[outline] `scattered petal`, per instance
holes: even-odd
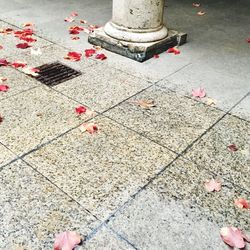
[[[6,35],[10,34],[14,31],[13,30],[12,28],[3,28],[5,29],[0,29],[0,33]]]
[[[202,5],[199,3],[193,3],[193,6],[196,7],[200,7]]]
[[[245,209],[249,209],[250,207],[249,203],[246,199],[240,198],[238,199],[236,199],[234,203],[235,205],[236,206],[242,209],[244,208]]]
[[[170,47],[167,51],[167,53],[174,53],[175,55],[180,54],[180,50],[175,47],[171,48]]]
[[[91,134],[92,134],[96,133],[99,129],[96,124],[92,123],[85,123],[80,126],[80,130],[83,132],[87,131],[88,132]]]
[[[66,22],[74,22],[76,20],[72,17],[67,17],[63,20]]]
[[[9,88],[9,86],[7,85],[0,85],[0,92],[7,92]]]
[[[1,44],[0,46],[0,50],[4,48]]]
[[[153,57],[157,59],[158,57],[159,59],[159,55],[157,54],[156,53]]]
[[[86,57],[90,57],[94,55],[96,52],[96,50],[94,49],[86,49],[85,51],[85,55]]]
[[[238,149],[236,145],[235,144],[231,144],[230,145],[229,144],[227,148],[230,152],[234,152],[239,150]]]
[[[75,17],[79,15],[78,14],[77,12],[73,12],[72,11],[71,16]]]
[[[3,66],[8,66],[9,64],[9,62],[5,59],[0,59],[0,67]]]
[[[93,48],[97,51],[102,49],[101,46],[98,46],[94,45]]]
[[[217,103],[217,101],[216,100],[211,98],[207,98],[206,103],[207,105],[212,106],[216,105]]]
[[[206,96],[206,92],[205,92],[204,88],[200,88],[202,87],[199,88],[194,90],[192,90],[192,95],[193,97],[204,98]]]
[[[8,80],[7,79],[6,77],[5,77],[0,77],[0,83],[2,83]]]
[[[199,11],[197,14],[197,15],[202,16],[206,14],[207,13],[203,11]]]
[[[71,36],[71,39],[74,40],[79,40],[81,38],[77,36]]]
[[[69,33],[75,35],[79,34],[80,32],[84,30],[85,29],[81,26],[71,26],[69,29]]]
[[[24,22],[23,27],[29,27],[33,26],[33,23],[29,22],[25,23]]]
[[[137,100],[139,101],[135,101],[131,102],[134,103],[141,107],[141,108],[148,109],[153,108],[151,107],[156,107],[156,106],[153,100]]]
[[[77,52],[68,52],[67,56],[64,57],[64,59],[72,61],[80,61],[81,59],[82,54]]]
[[[34,38],[33,38],[30,36],[23,35],[19,37],[21,41],[22,40],[23,40],[27,42],[28,43],[35,42],[38,40]]]
[[[85,20],[80,20],[80,23],[85,24],[87,24],[87,21]]]
[[[57,235],[56,236],[54,244],[54,250],[73,250],[77,245],[81,244],[82,240],[81,236],[78,233],[70,231],[66,231],[66,232],[61,233]]]
[[[103,60],[107,59],[106,55],[102,53],[100,54],[98,54],[94,57],[97,59]]]
[[[24,49],[28,48],[31,46],[27,43],[20,43],[16,45],[17,48]]]
[[[11,66],[15,68],[19,68],[20,67],[24,68],[27,64],[28,63],[20,61],[16,61],[12,63]]]
[[[246,242],[245,241],[249,242],[249,238],[240,230],[238,228],[232,227],[222,227],[220,231],[220,235],[223,241],[228,245],[232,247],[240,248],[244,248],[246,246]]]
[[[25,74],[29,75],[34,76],[34,77],[40,75],[37,73],[41,70],[28,66],[25,66],[27,67],[22,68],[22,70]]]
[[[248,37],[247,42],[250,43],[250,38],[249,39]]]
[[[87,109],[87,108],[83,106],[78,106],[80,107],[75,108],[75,112],[80,115],[81,114],[86,113]]]
[[[42,52],[40,48],[34,49],[32,47],[30,51],[31,55],[33,55],[37,56],[42,54]]]
[[[204,188],[209,192],[213,192],[214,191],[219,192],[221,189],[221,182],[217,181],[213,179],[209,179],[211,180],[206,180],[204,184]]]

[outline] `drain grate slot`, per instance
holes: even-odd
[[[65,65],[60,62],[53,62],[55,63],[45,64],[35,68],[40,69],[39,75],[35,77],[34,78],[46,85],[49,86],[54,86],[66,81],[67,81],[81,75],[82,74],[81,72],[69,67],[70,66]]]

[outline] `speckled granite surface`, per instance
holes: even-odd
[[[142,187],[158,172],[173,160],[175,156],[173,153],[158,145],[153,143],[137,134],[126,129],[120,125],[105,117],[98,117],[93,121],[100,127],[100,131],[96,134],[82,133],[80,129],[76,129],[47,146],[25,157],[25,159],[53,182],[57,183],[59,187],[76,199],[85,207],[100,218],[105,219]]]
[[[18,161],[0,170],[0,201],[1,205],[0,218],[0,249],[14,249],[21,245],[25,249],[51,249],[52,247],[55,234],[63,230],[77,230],[83,235],[88,234],[99,222],[90,214],[81,207],[73,200],[68,197],[55,186],[48,181],[48,180],[21,161]]]
[[[214,123],[221,117],[225,114],[224,113],[191,99],[180,96],[173,92],[161,89],[161,88],[153,86],[118,106],[106,113],[106,115],[152,139],[169,148],[179,153],[183,150],[193,141],[209,128]],[[137,100],[153,100],[156,106],[149,110],[145,110],[134,103],[133,102]]]
[[[209,193],[204,190],[203,183],[205,179],[213,177],[210,173],[201,168],[197,168],[192,162],[180,159],[173,164],[161,175],[132,201],[124,208],[107,224],[123,235],[139,249],[228,249],[221,241],[219,234],[220,227],[227,225],[236,226],[248,232],[250,231],[250,212],[246,210],[242,210],[234,206],[234,199],[240,197],[249,198],[249,194],[236,187],[224,180],[221,192],[215,193]]]
[[[0,141],[10,148],[12,150],[18,154],[21,155],[25,153],[55,137],[80,124],[85,120],[89,119],[88,115],[77,116],[74,109],[80,104],[71,100],[59,93],[45,86],[40,86],[3,100],[1,102],[1,115],[5,118],[1,124],[1,128]]]
[[[250,123],[248,122],[233,116],[227,116],[204,136],[188,150],[185,156],[196,162],[202,167],[202,166],[228,179],[240,187],[244,188],[250,192]],[[234,143],[239,150],[235,152],[231,152],[226,148],[233,143]]]
[[[249,167],[249,140],[250,132],[248,96],[249,89],[247,72],[249,59],[246,52],[249,48],[245,40],[245,26],[241,23],[240,27],[229,25],[229,35],[224,32],[225,21],[237,19],[244,20],[244,15],[234,16],[235,10],[219,9],[224,1],[209,2],[210,9],[204,17],[197,17],[190,1],[168,2],[168,8],[176,7],[179,14],[169,10],[170,21],[177,17],[180,27],[192,28],[192,41],[181,48],[181,54],[176,55],[165,53],[141,65],[103,50],[108,57],[106,61],[99,61],[83,57],[80,62],[71,62],[64,59],[69,51],[77,51],[83,54],[85,49],[90,47],[85,33],[78,42],[71,41],[67,28],[72,25],[63,21],[72,6],[88,19],[94,18],[96,22],[105,16],[105,22],[111,17],[111,1],[84,0],[70,3],[61,0],[49,1],[19,0],[6,3],[0,2],[0,20],[5,19],[20,28],[24,22],[34,22],[41,36],[33,47],[42,49],[42,55],[36,56],[30,54],[30,49],[16,49],[15,45],[19,42],[14,36],[0,36],[0,44],[4,47],[0,52],[0,58],[6,58],[11,62],[18,60],[23,61],[34,67],[58,61],[83,72],[81,76],[50,88],[12,68],[0,67],[0,76],[8,78],[9,92],[0,92],[0,114],[3,118],[0,128],[0,249],[21,250],[52,250],[55,234],[67,230],[77,231],[86,238],[83,245],[76,249],[115,250],[120,249],[163,250],[227,250],[219,235],[220,226],[236,226],[250,234],[249,210],[240,210],[233,205],[234,199],[241,197],[250,200]],[[82,132],[77,126],[91,118],[85,115],[77,116],[74,108],[81,104],[86,105],[91,109],[101,112],[91,122],[96,122],[100,129],[97,134],[92,135]],[[208,96],[217,99],[216,109],[191,98],[191,88],[205,87]],[[221,192],[208,194],[203,187],[203,182],[210,177],[219,177],[223,182]],[[141,109],[132,101],[151,98],[157,106],[149,110]],[[232,153],[226,149],[229,143],[235,143],[240,150]],[[0,21],[0,29],[12,25]],[[244,7],[243,0],[232,7]],[[186,149],[185,154],[176,155]],[[216,39],[211,39],[211,32]],[[192,22],[187,22],[187,16]],[[204,33],[204,27],[209,29]],[[227,19],[224,12],[229,15]]]

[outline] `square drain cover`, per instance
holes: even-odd
[[[35,77],[34,78],[46,85],[50,86],[54,86],[71,79],[76,77],[82,74],[81,72],[69,67],[70,66],[65,65],[60,62],[53,62],[55,63],[45,64],[35,68],[40,69],[39,75]]]

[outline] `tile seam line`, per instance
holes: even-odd
[[[14,94],[10,95],[9,96],[2,99],[0,99],[0,103],[3,101],[5,101],[9,99],[24,93],[34,89],[37,88],[42,87],[38,85],[36,86],[34,86],[27,89]]]

